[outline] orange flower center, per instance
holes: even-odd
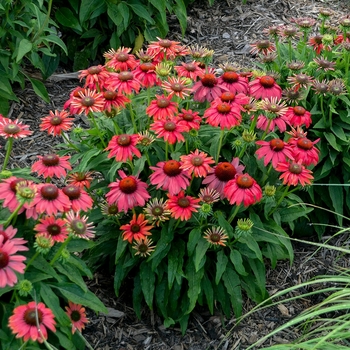
[[[24,313],[23,318],[26,324],[32,326],[36,326],[36,313],[37,315],[39,324],[41,324],[42,323],[43,315],[41,310],[39,309],[36,310],[35,308],[28,308]]]
[[[47,226],[47,231],[51,236],[55,236],[60,234],[61,232],[61,227],[57,224],[51,224]]]
[[[63,189],[63,193],[67,195],[68,196],[70,200],[74,200],[79,198],[81,193],[80,187],[72,185],[70,185],[64,188]]]
[[[6,267],[6,265],[7,267],[10,259],[8,253],[7,253],[0,248],[0,267],[1,269]]]
[[[192,165],[197,166],[201,166],[203,164],[204,160],[201,156],[194,156],[191,160]]]
[[[60,160],[58,156],[53,154],[49,155],[47,155],[43,156],[42,161],[42,163],[46,166],[56,166],[58,165]]]
[[[163,169],[164,173],[168,176],[170,176],[170,177],[179,175],[182,171],[180,168],[180,164],[181,165],[178,161],[174,160],[169,160],[164,164]]]
[[[54,185],[50,184],[46,184],[48,185],[43,186],[40,191],[43,198],[47,200],[54,200],[58,197],[59,193],[58,188]]]
[[[81,99],[81,104],[86,107],[89,107],[94,105],[95,101],[96,100],[92,97],[90,96],[86,96]]]
[[[236,181],[237,185],[241,188],[249,188],[253,186],[254,182],[253,178],[250,176],[246,174],[243,174],[238,176]]]
[[[303,168],[301,164],[295,163],[291,163],[289,167],[289,171],[294,174],[298,174],[302,173]]]
[[[140,226],[139,224],[131,224],[130,227],[131,232],[136,233],[140,232],[141,227]]]
[[[158,44],[160,44],[158,45],[164,48],[168,48],[171,47],[172,43],[170,40],[164,39],[162,40],[160,40]]]
[[[80,321],[81,317],[81,315],[79,311],[77,310],[73,310],[71,313],[70,317],[73,322],[77,322]]]
[[[159,98],[157,101],[157,106],[160,108],[165,108],[169,106],[170,105],[170,101],[168,99],[164,98]]]
[[[235,168],[231,163],[227,162],[223,162],[219,164],[216,167],[214,172],[216,177],[221,181],[227,182],[228,181],[234,178],[237,172]]]
[[[293,109],[294,113],[299,116],[304,115],[306,111],[303,107],[299,106],[295,106]]]
[[[91,74],[98,74],[102,71],[101,70],[98,66],[93,66],[89,68],[88,69],[88,73]]]
[[[221,96],[221,100],[224,102],[230,102],[234,100],[235,98],[235,94],[231,92],[223,92]]]
[[[174,131],[176,128],[176,123],[172,121],[168,121],[164,123],[164,129],[167,131]]]
[[[123,135],[119,135],[117,141],[118,145],[122,146],[123,147],[129,146],[131,143],[131,138],[130,136],[126,134],[121,134]]]
[[[109,91],[105,91],[103,94],[105,99],[108,100],[114,100],[116,98],[117,94],[115,91],[113,91],[107,90]]]
[[[155,69],[155,65],[150,62],[146,62],[140,65],[140,69],[144,72],[150,71],[154,71]]]
[[[55,116],[50,119],[50,124],[53,125],[59,125],[61,124],[63,120],[62,118],[58,116]]]
[[[222,103],[217,105],[217,110],[218,112],[223,114],[228,113],[231,111],[231,107],[230,104],[229,104],[225,102]]]
[[[239,76],[236,72],[230,71],[226,72],[222,75],[222,77],[224,82],[231,83],[237,82],[239,78]]]
[[[203,86],[208,87],[214,87],[217,83],[217,79],[214,74],[210,73],[208,73],[204,75],[204,76],[201,80]]]
[[[306,138],[302,138],[297,141],[298,148],[299,147],[305,150],[309,150],[313,148],[313,142]]]
[[[266,88],[273,87],[275,83],[275,79],[273,77],[269,76],[264,76],[260,78],[260,82],[262,86]]]
[[[181,208],[185,208],[189,206],[190,206],[190,202],[188,198],[184,197],[183,198],[179,198],[177,203]]]
[[[118,78],[122,81],[126,81],[131,80],[133,79],[133,75],[132,73],[127,71],[122,71],[124,72],[119,73]]]
[[[18,125],[14,124],[8,124],[4,126],[4,132],[7,134],[13,135],[19,133],[21,129]]]
[[[116,53],[115,57],[117,61],[121,62],[125,62],[129,59],[129,55],[127,53],[121,52],[117,54]]]
[[[14,180],[10,183],[10,185],[9,186],[12,191],[12,192],[16,193],[17,192],[16,187],[19,182],[25,181],[25,179],[19,178]]]
[[[136,180],[132,177],[126,177],[119,182],[119,187],[122,192],[126,194],[130,194],[136,191],[137,187],[137,183]]]
[[[275,151],[280,151],[284,149],[284,142],[282,140],[278,139],[274,139],[270,141],[270,148]]]

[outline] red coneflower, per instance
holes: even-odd
[[[168,80],[163,82],[161,86],[168,94],[169,97],[176,96],[182,99],[188,97],[192,90],[189,86],[190,85],[187,78],[181,77],[168,77]]]
[[[176,115],[178,111],[178,103],[171,101],[172,97],[171,96],[159,95],[155,95],[156,99],[151,101],[150,105],[146,108],[146,114],[151,117],[155,120],[165,120],[172,117]]]
[[[302,126],[303,124],[307,128],[311,125],[312,121],[311,117],[311,113],[304,108],[300,106],[293,106],[295,107],[290,107],[287,111],[285,116],[289,119],[289,123],[294,127]]]
[[[33,132],[29,130],[29,126],[24,124],[22,124],[22,122],[17,119],[16,120],[12,120],[8,118],[1,118],[0,121],[0,136],[3,136],[5,139],[10,138],[16,139],[21,138],[23,138],[32,134]]]
[[[144,209],[145,214],[148,220],[154,225],[159,226],[161,222],[165,222],[163,221],[169,220],[171,214],[170,210],[166,209],[167,201],[164,201],[164,199],[153,198],[146,206]]]
[[[141,87],[141,83],[135,78],[133,73],[129,71],[122,71],[119,73],[115,73],[111,72],[109,77],[105,82],[105,88],[109,90],[115,91],[129,95],[133,93],[134,92],[138,93]]]
[[[190,131],[192,129],[199,130],[202,119],[199,115],[199,113],[191,110],[191,109],[185,110],[187,109],[181,109],[181,113],[178,114],[179,124],[185,125]]]
[[[36,172],[39,176],[41,175],[45,178],[51,177],[64,178],[67,174],[67,170],[71,170],[72,168],[69,162],[70,156],[59,156],[55,154],[50,154],[43,156],[36,156],[40,159],[32,165],[31,170],[32,172]]]
[[[51,330],[52,332],[56,332],[55,324],[54,315],[51,309],[47,308],[44,303],[40,302],[37,304],[34,300],[25,305],[21,305],[17,307],[13,310],[13,314],[9,318],[9,327],[14,335],[15,333],[17,338],[23,338],[24,342],[28,341],[30,339],[34,341],[41,343],[48,338],[47,328]]]
[[[172,218],[179,219],[182,221],[188,221],[192,216],[192,212],[197,212],[197,208],[201,206],[197,203],[199,203],[200,199],[185,195],[183,190],[176,195],[167,194],[168,198],[167,208],[171,211]]]
[[[322,40],[323,39],[323,35],[319,35],[319,34],[309,38],[308,43],[309,45],[313,47],[313,50],[317,53],[315,54],[319,55],[323,49],[325,49],[325,47]]]
[[[112,111],[112,108],[118,109],[122,107],[123,108],[125,108],[126,103],[128,103],[131,101],[125,95],[117,93],[117,92],[110,90],[105,90],[107,91],[103,91],[103,96],[105,100],[103,110],[110,112]]]
[[[266,75],[264,76],[258,77],[250,82],[249,83],[250,91],[250,95],[256,99],[266,99],[264,98],[270,99],[273,97],[275,97],[279,99],[282,97],[282,90],[280,86],[276,83],[275,79],[271,76]]]
[[[62,111],[55,110],[53,113],[53,111],[49,111],[49,115],[41,119],[40,130],[43,131],[47,131],[49,135],[51,135],[55,136],[60,135],[65,131],[69,131],[72,127],[74,118],[70,118],[67,116],[71,115],[66,111],[62,110]]]
[[[144,214],[139,214],[136,218],[136,214],[133,214],[133,217],[129,224],[127,224],[120,226],[120,230],[124,230],[123,234],[122,232],[123,240],[127,240],[130,243],[132,243],[133,239],[138,240],[147,238],[145,237],[152,234],[149,232],[153,227],[152,225],[148,225],[147,226],[148,222],[145,218]]]
[[[78,97],[73,96],[70,103],[71,113],[80,114],[85,113],[83,114],[87,115],[91,112],[99,112],[103,111],[104,101],[103,94],[99,93],[94,90],[87,89],[83,89],[78,91]]]
[[[121,211],[126,212],[136,206],[143,206],[150,197],[149,193],[147,191],[147,184],[136,177],[132,175],[128,176],[121,170],[119,170],[118,173],[121,179],[108,185],[110,189],[109,193],[106,194],[106,198],[109,205],[113,204],[117,204],[119,213]]]
[[[287,141],[291,145],[295,161],[298,162],[300,159],[302,162],[302,164],[307,166],[312,164],[317,165],[319,158],[319,151],[314,145],[319,142],[320,138],[314,141],[312,141],[305,137],[297,138],[292,138]]]
[[[113,48],[104,53],[103,55],[106,59],[107,63],[106,61],[105,67],[113,69],[115,71],[122,71],[133,70],[137,65],[138,64],[136,59],[134,55],[130,54],[131,48],[120,47],[116,52]]]
[[[150,176],[150,183],[153,185],[157,185],[157,189],[162,188],[162,190],[168,191],[171,195],[175,195],[179,193],[182,189],[186,189],[189,185],[189,180],[191,177],[189,173],[181,168],[182,163],[178,161],[174,160],[168,160],[170,161],[158,162],[155,167],[151,165],[150,169],[154,171]]]
[[[227,199],[229,200],[230,204],[234,204],[239,205],[243,203],[244,206],[247,207],[260,201],[262,197],[262,191],[261,187],[257,184],[256,180],[252,178],[249,174],[242,174],[236,176],[233,180],[228,181],[224,189],[224,193]]]
[[[104,83],[107,78],[108,78],[110,73],[101,65],[96,65],[98,66],[92,66],[87,69],[78,71],[80,72],[79,77],[80,81],[84,80],[85,79],[84,87],[92,90],[96,90],[100,91],[104,87]]]
[[[93,223],[88,223],[88,218],[86,215],[80,216],[80,213],[78,212],[69,211],[66,215],[65,221],[68,232],[78,238],[87,239],[94,238],[95,236]]]
[[[9,239],[4,242],[5,236],[0,234],[0,288],[3,288],[7,285],[11,287],[17,283],[18,278],[15,271],[23,275],[26,265],[22,262],[26,260],[26,256],[14,255],[19,251],[24,251],[29,249],[18,241]],[[22,242],[26,243],[27,241]]]
[[[83,305],[72,303],[70,300],[65,308],[66,309],[66,313],[68,316],[72,324],[72,333],[73,335],[77,329],[80,333],[85,327],[85,323],[86,325],[89,321],[90,320],[86,317],[85,308],[81,306]]]
[[[147,88],[150,87],[161,84],[161,81],[158,77],[155,70],[156,70],[156,66],[154,63],[150,62],[143,62],[134,70],[133,71],[134,77],[140,82],[142,86]]]
[[[66,223],[64,219],[54,217],[53,215],[51,216],[47,216],[43,218],[39,219],[39,223],[35,225],[34,230],[38,232],[38,233],[52,238],[54,242],[64,242],[68,236],[68,232],[66,227],[65,226]]]
[[[151,41],[148,46],[148,52],[153,56],[155,60],[161,61],[165,58],[167,60],[172,60],[176,57],[177,57],[179,52],[182,51],[182,47],[179,42],[174,41],[157,37],[158,41]]]
[[[174,66],[174,68],[177,73],[180,77],[189,78],[196,82],[199,77],[200,79],[204,76],[205,72],[201,67],[200,69],[199,63],[195,61],[193,61],[190,63],[181,62],[181,66]]]
[[[224,189],[228,181],[233,180],[236,174],[242,174],[243,170],[244,170],[245,166],[239,164],[239,158],[235,158],[230,162],[221,162],[216,165],[211,171],[207,177],[203,180],[203,184],[208,185],[208,188],[216,190],[220,194],[221,200],[225,197],[224,193]]]
[[[85,171],[87,172],[77,172],[69,174],[68,175],[66,181],[69,184],[81,187],[82,188],[87,187],[85,188],[90,188],[93,178],[92,176],[93,172]]]
[[[278,179],[283,179],[283,184],[288,186],[293,185],[291,186],[296,186],[300,183],[303,187],[308,184],[311,184],[312,179],[313,181],[312,171],[308,169],[307,170],[303,164],[301,159],[297,162],[292,161],[288,162],[279,163],[276,168],[276,171],[283,172]]]
[[[216,245],[226,246],[226,240],[229,239],[229,238],[224,229],[220,227],[212,227],[214,228],[207,229],[204,233],[204,237],[210,244],[215,246]]]
[[[107,157],[110,158],[115,157],[116,162],[125,162],[132,159],[134,155],[139,158],[141,157],[140,151],[135,147],[138,142],[140,138],[138,134],[134,134],[130,135],[126,134],[117,135],[113,136],[108,145],[106,149],[110,151]]]
[[[188,131],[188,128],[184,125],[180,123],[178,118],[174,117],[166,120],[158,120],[150,125],[150,130],[154,131],[157,136],[162,138],[170,144],[174,144],[177,142],[183,142],[185,141],[184,137],[182,133]]]
[[[206,152],[200,152],[197,148],[195,151],[188,155],[179,156],[182,163],[180,168],[186,171],[190,174],[192,174],[196,177],[206,177],[211,168],[210,164],[215,163],[215,160],[210,156],[208,157]]]
[[[257,159],[264,158],[264,165],[267,166],[271,161],[274,168],[275,168],[278,162],[283,162],[286,158],[290,159],[294,159],[292,149],[287,143],[280,139],[276,138],[269,141],[256,141],[256,145],[262,146],[256,151]]]
[[[69,210],[70,208],[74,211],[82,211],[86,212],[90,209],[91,209],[93,205],[93,201],[91,197],[89,195],[82,187],[70,184],[62,189],[63,193],[69,198],[71,206],[66,210]]]

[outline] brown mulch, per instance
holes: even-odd
[[[278,307],[272,307],[256,313],[245,319],[236,327],[232,329],[236,322],[235,318],[227,319],[219,313],[211,315],[204,309],[197,309],[190,318],[188,330],[183,337],[178,327],[165,329],[160,318],[145,308],[142,313],[142,319],[138,320],[132,308],[130,288],[127,283],[118,299],[114,294],[113,285],[113,276],[99,271],[89,283],[90,289],[102,300],[109,309],[108,315],[96,315],[88,310],[90,321],[83,334],[95,350],[123,349],[134,350],[142,349],[146,350],[167,349],[179,350],[230,349],[243,349],[310,306],[320,301],[316,297],[294,302]],[[311,17],[316,18],[321,7],[333,9],[342,14],[350,14],[350,1],[302,0],[249,0],[244,6],[240,0],[216,0],[213,6],[209,7],[207,0],[197,0],[188,11],[188,27],[185,38],[181,37],[180,30],[175,17],[170,17],[170,39],[179,41],[185,44],[204,46],[215,51],[214,60],[215,64],[227,62],[236,63],[242,67],[253,65],[253,59],[249,54],[250,44],[263,36],[261,31],[269,26],[288,23],[291,17]],[[15,143],[15,149],[10,161],[11,168],[30,167],[38,155],[54,151],[54,146],[63,140],[59,138],[54,139],[38,131],[39,119],[48,114],[49,110],[61,109],[71,90],[78,84],[78,80],[70,75],[64,76],[61,71],[57,76],[47,81],[46,86],[51,99],[50,105],[41,101],[30,87],[17,91],[20,101],[12,104],[8,117],[20,119],[34,131],[33,135]],[[323,248],[314,255],[315,247],[299,243],[295,245],[295,261],[291,267],[286,261],[279,262],[275,269],[271,269],[267,262],[267,289],[272,294],[283,289],[304,282],[317,275],[332,273],[335,267],[335,262],[347,268],[347,259],[337,258],[337,253]],[[280,333],[259,347],[293,341],[299,334],[300,330],[297,328]],[[5,155],[4,140],[0,139],[0,165]],[[256,306],[246,298],[243,311],[247,312]],[[77,116],[76,125],[83,125],[85,121]],[[340,241],[335,241],[334,244],[343,244],[347,237],[343,237]],[[224,338],[229,330],[229,336]]]

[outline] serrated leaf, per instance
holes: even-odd
[[[150,264],[145,261],[144,260],[140,266],[140,274],[141,288],[146,302],[148,306],[152,311],[153,308],[153,299],[155,287],[155,274],[152,270],[150,266]]]
[[[225,254],[223,250],[220,250],[217,255],[216,271],[215,282],[217,284],[220,282],[222,275],[224,272],[226,268],[228,261],[228,259]]]

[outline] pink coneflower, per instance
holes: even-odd
[[[256,145],[262,146],[255,152],[258,159],[264,158],[264,165],[267,166],[271,161],[273,167],[276,168],[278,162],[283,162],[286,158],[290,159],[294,159],[292,149],[287,143],[280,139],[276,138],[269,141],[256,141]]]
[[[156,65],[151,62],[144,62],[139,65],[135,70],[133,70],[134,77],[140,82],[142,86],[147,88],[150,87],[161,84],[161,80],[158,77],[155,70],[156,69]]]
[[[130,243],[132,243],[133,239],[138,240],[147,238],[145,237],[152,234],[149,232],[153,227],[152,225],[148,225],[147,226],[148,222],[145,218],[144,214],[139,214],[136,218],[136,214],[133,214],[133,217],[129,224],[124,225],[120,226],[120,230],[121,230],[125,231],[122,233],[123,240],[127,240]]]
[[[181,77],[189,78],[195,81],[199,78],[201,79],[204,76],[205,72],[201,67],[200,69],[199,63],[195,61],[194,61],[190,63],[181,62],[181,66],[174,66],[174,68],[178,75]]]
[[[5,139],[10,138],[18,139],[19,138],[23,138],[32,134],[33,132],[29,130],[29,126],[24,124],[22,124],[22,122],[17,119],[16,120],[12,120],[8,118],[4,118],[0,119],[0,136],[3,136]]]
[[[222,129],[230,129],[241,124],[242,118],[240,111],[240,109],[236,106],[230,103],[226,102],[217,102],[214,100],[209,108],[205,110],[203,118],[206,118],[207,123],[214,127],[218,127],[218,126]]]
[[[51,330],[52,332],[56,332],[55,324],[54,315],[50,308],[47,308],[44,303],[40,302],[37,304],[34,300],[25,305],[21,305],[17,307],[13,310],[13,314],[9,318],[9,327],[14,335],[15,333],[17,338],[23,338],[24,342],[28,341],[30,339],[34,341],[41,343],[48,338],[47,328]]]
[[[226,242],[229,237],[224,229],[220,227],[212,227],[214,228],[207,229],[204,233],[204,237],[210,244],[215,246],[216,245],[226,246]]]
[[[171,211],[166,208],[167,202],[163,198],[159,199],[157,198],[153,198],[147,205],[144,209],[144,212],[148,220],[151,221],[152,225],[154,225],[159,226],[161,222],[163,222],[170,219],[170,217]]]
[[[239,165],[239,158],[235,158],[230,162],[221,162],[217,164],[203,181],[203,185],[204,184],[208,185],[208,188],[213,189],[220,193],[221,200],[225,197],[224,193],[224,189],[228,181],[233,180],[236,174],[242,174],[245,167],[243,165]]]
[[[69,198],[71,206],[67,209],[69,210],[70,208],[74,211],[82,211],[86,212],[93,207],[93,200],[85,190],[79,186],[74,185],[70,184],[62,189],[63,193]]]
[[[250,95],[256,99],[263,99],[267,98],[270,99],[273,97],[275,97],[279,99],[282,97],[282,90],[280,86],[276,83],[275,79],[271,76],[266,75],[264,76],[258,77],[250,82],[249,83],[250,91]]]
[[[25,179],[14,177],[16,176],[11,176],[10,178],[6,179],[2,179],[0,183],[0,200],[4,200],[3,204],[2,202],[2,207],[7,207],[12,213],[19,205],[19,203],[16,197],[16,185]]]
[[[51,237],[52,238],[54,242],[64,242],[68,236],[68,232],[66,226],[65,228],[66,221],[60,218],[55,218],[55,216],[51,215],[52,216],[47,216],[43,218],[39,219],[39,223],[35,225],[34,230],[38,232],[39,234],[44,235],[47,237]]]
[[[185,110],[187,109],[181,109],[181,113],[178,114],[179,124],[181,124],[185,126],[190,130],[192,129],[199,130],[202,119],[199,115],[199,113],[191,110],[191,109]]]
[[[200,199],[185,195],[183,191],[182,191],[175,195],[168,194],[168,200],[167,207],[171,212],[172,217],[176,219],[180,219],[181,221],[185,221],[189,220],[192,216],[192,212],[197,212],[197,208],[201,206],[197,203],[199,203]]]
[[[165,58],[167,60],[172,60],[176,57],[178,56],[179,51],[181,51],[182,47],[179,42],[174,41],[157,37],[158,41],[151,41],[148,46],[148,50],[150,54],[154,56],[155,60],[161,61]]]
[[[181,77],[168,77],[168,80],[162,82],[161,88],[167,92],[169,97],[176,96],[182,99],[184,99],[189,96],[192,90],[189,86],[189,83],[187,78]]]
[[[136,250],[136,251],[135,255],[139,255],[142,257],[146,257],[150,255],[155,249],[157,247],[153,246],[152,247],[153,242],[152,239],[148,239],[148,237],[143,238],[145,239],[135,239],[134,243],[132,247],[132,248]]]
[[[94,238],[95,236],[93,223],[88,223],[88,218],[86,215],[80,216],[80,212],[69,211],[66,215],[65,221],[68,232],[72,234],[76,237],[78,238],[87,239]]]
[[[232,71],[225,71],[218,79],[218,83],[220,86],[224,86],[226,88],[231,92],[235,94],[241,93],[246,94],[248,94],[249,90],[249,86],[247,78],[242,76],[236,72]]]
[[[149,193],[147,191],[147,184],[143,182],[136,177],[131,175],[127,176],[121,169],[117,172],[122,179],[112,183],[107,186],[111,189],[106,196],[108,204],[117,204],[119,212],[122,211],[126,212],[136,206],[143,206],[150,197]]]
[[[253,48],[250,50],[250,54],[254,55],[260,53],[266,55],[271,52],[274,52],[276,49],[274,44],[268,40],[260,40],[260,41],[249,45]]]
[[[183,142],[185,141],[184,137],[182,133],[188,131],[188,127],[180,123],[178,118],[170,118],[167,120],[158,120],[150,125],[150,130],[154,131],[157,136],[162,138],[170,144],[174,144],[177,142]]]
[[[288,112],[287,110],[286,116],[289,120],[290,125],[294,127],[302,126],[303,124],[307,128],[311,125],[312,121],[311,117],[311,113],[304,108],[300,106],[295,106],[293,107],[289,107]]]
[[[76,114],[79,109],[79,107],[75,107],[73,108],[72,104],[73,100],[81,98],[79,94],[81,92],[85,93],[85,88],[78,86],[70,92],[69,99],[64,103],[63,108],[65,110],[69,109],[71,115]]]
[[[175,116],[178,111],[178,103],[171,101],[172,97],[171,96],[159,95],[155,95],[156,99],[151,101],[150,105],[146,108],[146,114],[151,117],[155,120],[165,120],[174,116]]]
[[[86,325],[89,321],[90,320],[86,317],[85,308],[81,306],[83,305],[73,303],[73,302],[69,301],[67,306],[65,307],[66,311],[66,313],[68,316],[72,324],[72,333],[73,335],[77,329],[80,333],[85,327],[85,323]]]
[[[110,73],[101,65],[96,65],[98,66],[92,66],[87,69],[78,71],[80,72],[79,77],[80,81],[84,80],[85,78],[85,82],[84,87],[93,90],[100,90],[103,88],[105,80],[108,78]]]
[[[87,115],[91,112],[102,112],[104,105],[104,99],[102,93],[97,93],[95,90],[86,89],[78,91],[78,97],[73,96],[73,97],[70,103],[71,113],[80,114],[85,113],[83,114]]]
[[[157,189],[162,188],[162,190],[168,191],[171,195],[175,195],[179,193],[182,189],[184,190],[188,187],[190,182],[189,180],[191,177],[189,173],[181,168],[182,163],[178,161],[174,160],[168,160],[170,161],[158,162],[155,167],[151,166],[150,169],[154,171],[150,176],[150,183],[153,185],[157,185]]]
[[[300,183],[303,187],[308,184],[311,184],[312,179],[313,181],[312,171],[308,169],[307,170],[303,164],[301,159],[297,162],[292,161],[287,163],[287,161],[277,164],[276,171],[282,172],[279,179],[283,180],[283,184],[288,186],[293,185],[291,186],[296,186]]]
[[[37,184],[37,192],[32,203],[31,202],[30,207],[35,207],[35,210],[40,214],[45,213],[49,215],[55,215],[59,212],[63,212],[68,208],[70,207],[70,203],[69,198],[54,184],[47,183],[43,184]]]
[[[39,176],[41,175],[45,178],[51,177],[64,178],[67,174],[67,170],[71,170],[72,168],[69,162],[70,156],[59,156],[55,154],[50,154],[43,156],[36,156],[40,159],[32,165],[31,170],[32,172],[36,172]]]
[[[82,188],[87,187],[85,188],[90,188],[93,178],[92,176],[93,172],[85,171],[81,172],[77,172],[69,174],[68,174],[66,182],[69,184],[81,187]]]
[[[256,180],[252,178],[249,174],[242,174],[238,175],[227,183],[224,189],[224,193],[227,199],[229,200],[230,204],[234,204],[238,205],[242,204],[246,207],[250,205],[254,204],[260,201],[262,197],[262,191],[261,187],[257,184]]]
[[[110,77],[106,80],[105,84],[105,88],[109,90],[115,91],[129,95],[133,93],[134,92],[138,93],[141,87],[141,85],[139,81],[135,78],[133,73],[129,71],[122,71],[119,73],[110,73]]]
[[[62,110],[62,111],[55,110],[53,113],[53,111],[49,111],[49,115],[41,119],[40,130],[43,131],[47,131],[49,135],[57,136],[62,134],[62,132],[69,131],[72,127],[74,118],[70,118],[67,116],[71,115],[66,111]]]
[[[29,249],[25,246],[23,245],[27,243],[27,241],[22,238],[16,238],[15,236],[18,230],[11,225],[9,225],[5,230],[3,226],[4,225],[0,225],[0,238],[2,235],[2,244],[6,243],[9,240],[14,243],[15,248],[19,251],[26,251]]]
[[[200,80],[196,82],[192,88],[192,90],[194,93],[193,100],[199,102],[203,102],[207,101],[210,102],[214,100],[215,98],[220,97],[223,92],[228,90],[227,88],[219,84],[218,78],[215,75],[215,69],[209,68],[207,74],[206,72]]]
[[[125,162],[132,159],[134,155],[139,158],[141,157],[140,151],[135,147],[139,140],[139,135],[137,134],[127,135],[129,134],[122,134],[113,136],[108,145],[106,150],[110,150],[108,157],[109,158],[115,157],[117,162]]]
[[[130,54],[131,48],[126,48],[122,47],[116,50],[112,49],[110,49],[102,55],[106,58],[106,62],[105,67],[113,69],[115,71],[122,71],[133,70],[137,65],[138,64],[136,59],[134,55]]]
[[[299,90],[301,88],[306,88],[312,84],[313,80],[313,78],[304,73],[300,73],[298,74],[294,74],[294,75],[287,78],[287,81],[291,84],[293,89],[295,90]]]
[[[19,251],[24,251],[29,249],[17,241],[15,241],[10,239],[4,242],[4,236],[0,234],[0,288],[3,288],[7,285],[11,287],[17,283],[17,276],[15,272],[22,274],[24,274],[25,266],[26,265],[22,262],[26,260],[26,256],[14,255]]]
[[[103,96],[105,100],[103,109],[109,112],[111,112],[113,108],[117,109],[121,108],[125,108],[126,103],[128,103],[131,101],[125,95],[117,93],[117,92],[110,90],[105,90],[107,91],[103,91]]]
[[[207,157],[207,153],[201,152],[197,149],[193,152],[190,153],[192,154],[180,156],[180,161],[181,159],[182,164],[180,168],[186,171],[190,174],[192,174],[192,172],[195,177],[206,177],[211,168],[210,164],[216,163],[215,162],[215,161],[211,156]]]
[[[303,137],[298,139],[294,138],[289,139],[288,142],[291,145],[295,161],[298,162],[300,159],[302,162],[302,164],[307,166],[312,164],[317,165],[319,158],[319,153],[320,151],[314,146],[318,141],[319,143],[320,138],[314,141],[312,141],[305,137]]]

